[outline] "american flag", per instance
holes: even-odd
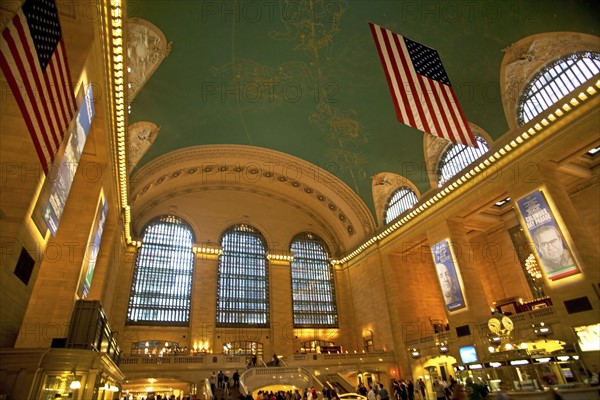
[[[76,108],[64,44],[62,40],[57,8],[53,0],[27,0],[2,32],[0,43],[0,65],[23,116],[43,169],[46,174],[52,163]]]
[[[446,139],[453,142],[475,147],[477,146],[468,123],[462,111],[440,59],[437,51],[399,35],[389,30],[375,24],[369,23],[387,79],[395,107],[398,120],[403,123],[423,131]]]

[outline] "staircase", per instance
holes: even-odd
[[[241,387],[239,391],[244,395],[252,392],[266,386],[275,385],[283,385],[294,386],[300,388],[314,387],[320,392],[324,385],[311,373],[307,369],[300,367],[258,367],[251,368],[242,373],[240,377]],[[216,397],[217,400],[221,400],[220,398]]]
[[[227,389],[221,389],[217,388],[215,393],[214,394],[214,400],[236,400],[240,398],[240,392],[239,387],[230,387]]]

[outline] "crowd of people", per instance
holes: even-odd
[[[434,398],[427,395],[426,385],[422,378],[413,383],[411,379],[393,379],[391,383],[390,394],[380,381],[367,387],[361,382],[357,388],[356,392],[370,400],[497,400],[509,400],[507,383],[500,381],[499,389],[490,395],[487,385],[475,382],[471,377],[466,378],[464,384],[457,381],[451,375],[446,382],[438,376],[431,380]],[[315,387],[305,388],[302,394],[299,390],[259,391],[255,398],[250,394],[246,395],[240,394],[237,400],[341,400],[335,388],[324,387],[319,393]],[[236,394],[230,392],[230,388],[240,388],[240,375],[237,369],[230,378],[224,371],[212,372],[209,378],[212,393],[215,400],[232,400]],[[146,400],[197,400],[197,396],[184,397],[149,395]],[[599,380],[598,369],[596,365],[590,373],[591,379],[590,386],[599,386]],[[550,388],[551,394],[555,400],[561,400],[560,394]],[[256,365],[255,355],[251,361],[252,365]],[[279,359],[274,354],[274,360]]]
[[[432,385],[436,400],[483,400],[490,393],[488,388],[485,384],[473,382],[473,378],[469,377],[465,380],[465,384],[460,383],[450,376],[447,382],[438,377],[434,378]]]

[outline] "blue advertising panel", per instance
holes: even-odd
[[[88,85],[84,100],[75,118],[75,122],[68,138],[68,142],[65,148],[64,155],[59,166],[50,191],[49,199],[44,208],[42,213],[42,217],[53,236],[55,236],[74,178],[77,168],[87,137],[95,111],[93,102],[92,85]]]
[[[444,240],[436,244],[432,247],[432,251],[439,281],[444,297],[445,304],[448,311],[454,311],[465,307],[466,306],[458,277],[457,268],[456,270],[448,241]]]
[[[88,297],[100,248],[101,241],[108,210],[108,204],[102,192],[101,194],[100,201],[98,208],[99,212],[96,222],[92,242],[87,244],[84,258],[84,262],[88,265],[85,267],[82,282],[78,291],[80,299],[87,299]]]
[[[519,209],[535,248],[543,271],[548,279],[553,280],[559,279],[579,273],[580,271],[565,243],[564,238],[557,224],[543,193],[540,191],[536,191],[517,201]]]

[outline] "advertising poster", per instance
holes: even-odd
[[[42,214],[43,220],[54,237],[57,231],[60,219],[64,210],[68,195],[72,185],[77,168],[89,131],[94,114],[94,107],[92,89],[92,85],[88,85],[84,100],[75,118],[75,122],[68,138],[68,142],[65,148],[64,155],[56,172],[50,192],[49,199],[44,208]]]
[[[84,257],[84,272],[78,291],[79,299],[87,299],[88,297],[100,248],[101,241],[108,210],[108,205],[102,191],[101,194],[92,237],[92,241],[87,244]]]
[[[444,297],[446,307],[448,311],[454,311],[465,307],[466,306],[458,277],[458,272],[454,263],[448,240],[445,240],[436,244],[432,247],[432,251],[439,281]]]
[[[580,271],[565,243],[564,238],[557,224],[543,193],[540,191],[536,191],[517,201],[520,213],[525,223],[528,232],[532,240],[540,262],[540,267],[548,279],[552,280],[556,280],[579,273]]]

